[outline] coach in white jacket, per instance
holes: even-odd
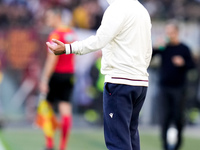
[[[102,21],[101,25],[97,31],[96,35],[88,38],[82,41],[78,41],[71,44],[65,44],[55,39],[51,40],[57,44],[52,45],[47,41],[47,45],[56,55],[73,53],[79,55],[81,55],[102,49],[102,65],[101,72],[105,75],[104,98],[104,132],[106,145],[109,150],[140,150],[138,127],[138,117],[145,98],[148,85],[148,76],[147,69],[149,65],[152,53],[151,38],[151,21],[147,10],[136,0],[107,0],[110,5],[105,12]]]

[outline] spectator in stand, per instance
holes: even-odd
[[[4,28],[9,26],[9,21],[8,17],[6,13],[7,11],[6,12],[7,6],[3,5],[0,1],[0,28]]]
[[[9,21],[9,22],[12,28],[13,27],[24,27],[31,26],[33,23],[33,19],[34,19],[31,13],[27,7],[27,3],[25,2],[13,2],[11,3],[7,6],[6,16],[7,14]]]
[[[73,25],[76,27],[87,29],[92,29],[97,30],[101,23],[102,18],[103,14],[103,11],[99,4],[97,0],[83,0],[85,1],[81,1],[81,3],[78,7],[74,9],[73,14]]]
[[[80,28],[89,29],[89,16],[87,8],[87,3],[83,1],[84,2],[79,3],[81,4],[73,10],[73,26]]]
[[[88,4],[87,7],[88,5],[88,10],[90,18],[89,22],[90,28],[90,29],[97,30],[99,27],[100,26],[103,14],[103,11],[101,7],[100,6],[100,5],[97,0],[90,0],[89,2],[88,0]]]

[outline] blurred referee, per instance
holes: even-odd
[[[88,38],[82,41],[77,41],[71,44],[65,44],[55,39],[52,40],[58,45],[54,45],[47,41],[47,46],[53,51],[55,55],[65,54],[69,54],[73,53],[79,55],[86,54],[97,50],[102,49],[101,73],[105,75],[105,80],[103,100],[104,102],[103,106],[104,114],[104,133],[106,145],[109,150],[140,150],[139,134],[138,129],[138,117],[146,95],[148,84],[148,76],[147,69],[149,65],[152,53],[151,36],[151,23],[149,15],[146,9],[136,0],[108,0],[109,6],[104,14],[101,25],[97,31],[96,35]]]
[[[55,56],[50,50],[47,55],[47,56],[41,80],[40,87],[41,92],[47,94],[47,101],[54,107],[58,105],[58,110],[60,114],[61,120],[61,129],[60,146],[59,150],[64,150],[66,146],[66,142],[69,134],[72,122],[72,118],[71,116],[72,110],[70,102],[70,98],[73,88],[74,61],[74,54],[67,55]],[[68,27],[66,27],[62,21],[61,17],[62,11],[60,8],[51,8],[46,12],[46,16],[45,16],[47,26],[54,28],[54,30],[49,36],[49,42],[51,38],[55,38],[65,43],[70,43],[74,41],[76,37],[74,31]],[[46,150],[53,150],[54,145],[53,138],[51,137],[46,137]]]

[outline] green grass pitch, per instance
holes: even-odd
[[[42,132],[40,130],[32,129],[5,129],[7,130],[2,130],[0,134],[0,138],[6,149],[7,150],[43,150],[44,146],[44,141]],[[70,138],[68,146],[68,150],[106,150],[103,137],[103,129],[73,129]],[[141,150],[161,150],[161,146],[159,137],[158,132],[147,131],[145,130],[140,130],[141,139],[140,137],[141,145]],[[181,150],[198,150],[200,146],[200,139],[196,137],[188,136],[184,136],[184,144]],[[59,141],[59,133],[57,132],[55,136],[55,140],[56,146],[57,148]]]

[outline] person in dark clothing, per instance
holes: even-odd
[[[182,141],[182,133],[184,125],[184,109],[185,105],[184,94],[186,79],[186,75],[189,69],[191,69],[195,67],[191,54],[190,49],[184,44],[179,40],[179,27],[175,24],[171,23],[166,26],[166,33],[168,40],[168,42],[165,47],[163,47],[160,49],[154,49],[153,56],[159,54],[161,57],[160,75],[159,82],[160,89],[159,93],[161,97],[159,101],[159,106],[160,112],[159,110],[161,125],[161,134],[163,145],[163,150],[177,150],[180,148]],[[174,126],[178,132],[175,139],[177,139],[174,145],[170,145],[168,138],[168,129],[172,126]]]

